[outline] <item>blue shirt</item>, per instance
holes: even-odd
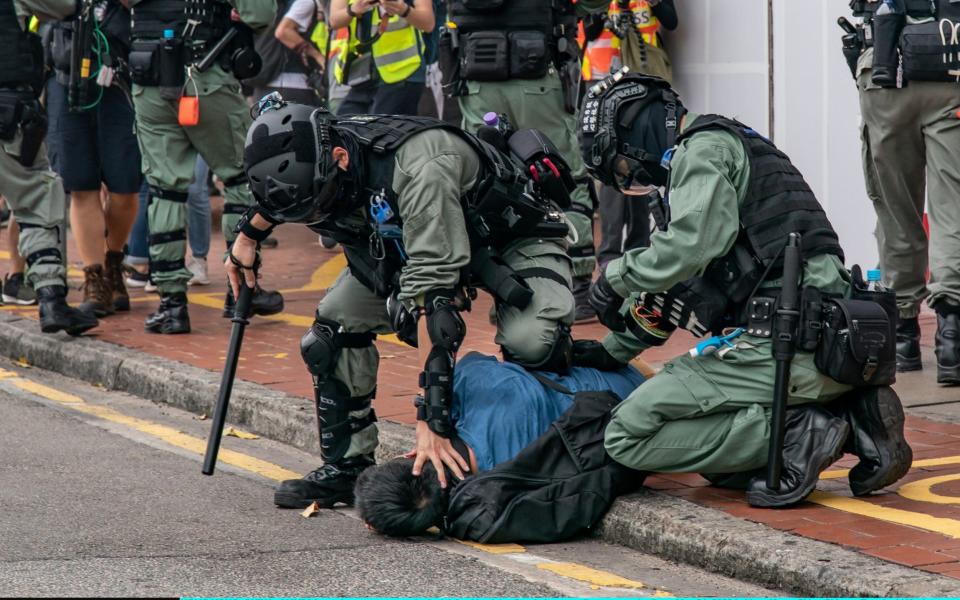
[[[473,352],[458,360],[454,374],[454,397],[451,409],[452,419],[458,434],[475,453],[478,469],[484,471],[512,458],[546,431],[550,426],[573,403],[573,397],[547,388],[521,367],[511,363],[498,361],[495,357]],[[587,368],[575,367],[565,376],[544,372],[539,374],[555,381],[573,392],[609,390],[623,399],[644,381],[644,377],[632,366],[616,372],[605,372]]]

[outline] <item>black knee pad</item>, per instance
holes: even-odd
[[[342,348],[363,348],[371,346],[376,337],[374,333],[352,333],[342,331],[342,326],[335,321],[316,316],[313,325],[302,337],[300,346],[302,357],[310,373],[316,377],[323,377],[329,374],[334,368]]]

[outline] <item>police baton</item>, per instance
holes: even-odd
[[[799,318],[799,279],[802,267],[801,238],[800,233],[790,233],[784,252],[782,286],[773,328],[772,352],[776,365],[770,437],[766,477],[766,485],[769,490],[776,491],[780,489],[785,423],[790,375],[790,367],[796,351],[796,341]]]
[[[241,273],[240,280],[240,289],[235,308],[231,333],[217,401],[209,435],[202,470],[203,475],[213,475],[217,459],[230,398],[240,353],[245,327],[249,324],[248,317],[253,289],[245,283]]]

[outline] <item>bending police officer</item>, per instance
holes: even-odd
[[[78,335],[98,324],[94,316],[66,305],[66,271],[63,257],[65,198],[61,181],[50,169],[44,144],[46,129],[46,115],[39,101],[44,75],[43,52],[39,36],[27,30],[27,22],[32,14],[42,19],[63,19],[72,15],[78,5],[72,0],[0,0],[0,195],[5,197],[20,229],[19,248],[27,263],[27,280],[37,292],[41,330],[46,333],[64,330],[71,335]]]
[[[242,266],[247,282],[251,282],[257,243],[279,222],[301,223],[341,243],[349,264],[318,305],[314,324],[301,341],[301,352],[314,379],[323,465],[300,480],[285,481],[276,489],[275,504],[284,507],[302,507],[316,501],[325,506],[352,501],[356,476],[373,463],[378,434],[372,407],[379,357],[374,341],[376,334],[396,332],[401,339],[418,346],[423,368],[419,382],[424,392],[417,400],[417,475],[427,459],[443,474],[445,464],[459,477],[468,467],[451,445],[450,407],[455,356],[467,330],[459,312],[469,307],[470,294],[463,290],[476,284],[489,290],[502,305],[496,338],[505,359],[525,367],[562,372],[569,367],[574,306],[570,289],[571,267],[563,241],[569,230],[560,213],[527,179],[528,168],[475,137],[440,121],[422,117],[370,115],[334,118],[328,111],[263,99],[267,106],[248,133],[244,162],[259,208],[242,221],[226,267],[233,282]],[[566,167],[553,150],[551,164]]]
[[[767,464],[775,360],[771,353],[772,311],[780,287],[779,256],[791,231],[802,234],[804,298],[812,298],[810,317],[820,323],[821,298],[849,298],[851,285],[836,234],[802,175],[772,143],[746,126],[719,115],[697,115],[686,110],[675,92],[661,79],[637,75],[615,76],[590,89],[582,110],[581,139],[585,162],[595,177],[627,194],[648,194],[653,187],[667,187],[669,223],[661,220],[648,248],[634,249],[610,263],[591,288],[591,300],[603,323],[616,330],[601,343],[578,343],[574,355],[578,364],[618,366],[646,348],[662,344],[678,325],[699,334],[742,326],[730,348],[707,355],[678,357],[620,405],[606,431],[605,446],[614,459],[636,470],[725,474],[751,471]],[[800,501],[813,490],[820,472],[847,450],[862,458],[850,475],[851,488],[860,496],[896,481],[910,466],[912,452],[903,437],[903,409],[890,387],[852,388],[822,373],[813,352],[797,352],[791,368],[783,478],[779,492],[769,490],[762,479],[752,481],[747,500],[755,506],[782,506]],[[888,319],[887,344],[892,375],[892,326]],[[627,306],[624,317],[624,299],[637,294]],[[847,393],[842,402],[823,407]]]
[[[143,160],[143,172],[150,186],[148,215],[151,276],[161,296],[160,308],[145,320],[145,329],[151,333],[173,334],[190,332],[186,290],[192,275],[185,265],[188,187],[193,179],[198,152],[223,183],[225,201],[221,223],[228,249],[234,240],[234,228],[241,215],[253,204],[242,167],[242,139],[251,119],[237,80],[255,75],[260,63],[253,49],[250,28],[261,29],[272,24],[276,4],[271,0],[163,0],[142,0],[132,4],[132,47],[129,60],[132,75],[137,134]],[[252,303],[254,315],[274,314],[284,309],[281,294],[256,288]],[[234,298],[228,289],[223,316],[232,317]],[[240,21],[230,18],[235,8]]]

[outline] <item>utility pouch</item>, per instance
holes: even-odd
[[[525,309],[530,303],[534,293],[525,280],[521,277],[505,262],[501,256],[489,248],[480,248],[473,251],[470,266],[470,270],[480,282],[496,299],[520,310]]]
[[[755,259],[753,254],[746,244],[738,241],[727,254],[711,262],[705,270],[704,277],[719,288],[723,290],[733,304],[742,305],[756,288],[758,283],[764,275],[764,267]]]
[[[534,181],[544,196],[554,202],[562,209],[567,209],[571,204],[570,194],[576,186],[569,167],[552,141],[537,129],[525,129],[514,132],[508,139],[507,144],[510,151],[529,171]]]
[[[460,71],[459,47],[457,40],[458,33],[454,30],[445,28],[440,37],[438,47],[438,64],[441,74],[441,85],[446,97],[450,98],[461,96],[463,92]]]
[[[822,313],[823,305],[823,293],[815,287],[804,287],[801,293],[800,318],[797,347],[799,351],[811,352],[815,351],[819,343],[823,325]]]
[[[517,31],[508,33],[509,49],[509,78],[526,79],[533,79],[540,78],[546,75],[549,64],[549,51],[545,33],[537,31]]]
[[[823,303],[823,326],[821,338],[815,354],[815,364],[818,370],[838,382],[859,387],[890,385],[894,383],[896,370],[895,339],[891,334],[892,328],[886,311],[877,302],[851,299],[831,299]]]
[[[375,67],[372,52],[366,52],[361,54],[353,53],[348,54],[344,66],[344,83],[351,87],[360,87],[372,83],[375,79]]]
[[[568,114],[576,114],[578,109],[578,100],[580,89],[582,75],[580,69],[580,61],[569,58],[560,64],[559,69],[559,75],[561,83],[563,95],[564,109]]]
[[[504,81],[511,77],[507,33],[495,31],[480,31],[464,35],[460,63],[460,72],[463,79],[479,81]]]
[[[544,220],[545,206],[512,184],[493,177],[493,182],[483,188],[469,208],[467,216],[475,232],[495,246],[529,235]]]
[[[161,97],[170,100],[177,100],[181,97],[186,79],[185,74],[186,61],[183,42],[181,38],[169,38],[162,41],[159,49],[158,62],[158,85],[161,89]]]
[[[0,90],[0,140],[7,141],[12,141],[16,135],[16,133],[22,119],[23,107],[20,95],[14,93]]]
[[[44,109],[36,99],[24,103],[20,126],[22,137],[19,160],[21,165],[28,168],[32,167],[46,137],[48,126],[48,120]]]
[[[132,44],[128,62],[132,82],[145,87],[156,87],[159,82],[159,51],[161,44],[161,40],[134,40]]]
[[[905,25],[900,35],[900,50],[902,55],[904,79],[916,81],[928,81],[957,82],[960,76],[956,74],[951,75],[950,71],[960,72],[960,37],[953,37],[953,25],[960,25],[960,21],[954,24],[948,20]]]

